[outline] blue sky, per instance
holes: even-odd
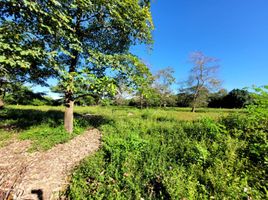
[[[178,82],[186,80],[192,64],[188,60],[189,54],[194,51],[201,51],[208,56],[217,57],[220,61],[220,66],[219,77],[223,82],[223,87],[230,91],[235,88],[251,87],[254,84],[260,86],[268,83],[268,0],[167,0],[153,0],[152,7],[152,12],[155,28],[153,33],[154,41],[153,50],[149,52],[145,46],[139,46],[132,48],[132,52],[144,60],[151,68],[153,72],[171,65],[175,70],[175,76]],[[48,91],[48,89],[38,87],[34,90],[41,91]],[[180,86],[174,86],[175,89]]]
[[[242,88],[247,86],[268,84],[268,0],[168,0],[154,0],[152,4],[152,13],[155,26],[154,37],[154,46],[153,51],[149,52],[144,46],[135,47],[132,51],[150,65],[153,72],[168,66],[174,67],[177,81],[186,80],[192,64],[188,61],[189,54],[194,51],[201,51],[208,56],[217,57],[220,61],[220,66],[219,77],[223,82],[223,87],[229,90],[236,88]]]

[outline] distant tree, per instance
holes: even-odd
[[[252,98],[250,94],[247,90],[241,89],[234,89],[228,93],[223,99],[223,106],[227,108],[242,108],[251,103],[252,102]]]
[[[121,106],[126,105],[129,103],[129,99],[133,96],[134,96],[134,92],[135,93],[133,88],[129,86],[129,82],[124,78],[124,75],[122,78],[122,75],[118,75],[116,79],[117,79],[117,85],[115,95],[110,97],[113,101],[113,104]]]
[[[159,96],[159,104],[160,108],[162,106],[166,107],[166,106],[170,100],[171,102],[172,96],[172,91],[171,87],[174,82],[175,84],[175,79],[173,75],[174,73],[174,69],[171,67],[167,67],[156,72],[154,79],[153,87],[157,92]]]
[[[216,76],[216,72],[217,72],[219,67],[217,64],[217,59],[212,57],[209,57],[205,55],[201,52],[195,52],[190,55],[190,60],[193,64],[188,80],[186,83],[187,87],[185,88],[187,93],[192,94],[192,100],[191,102],[192,112],[195,112],[196,108],[196,107],[201,106],[207,103],[209,92],[218,88],[221,82]]]
[[[75,1],[67,1],[59,0],[47,1],[35,0],[12,1],[1,1],[0,6],[1,24],[0,22],[1,30],[0,47],[1,51],[0,63],[15,70],[24,69],[28,72],[32,72],[33,76],[38,77],[45,77],[46,71],[50,75],[58,79],[58,90],[64,95],[65,103],[64,127],[70,134],[73,130],[73,109],[75,99],[88,95],[96,94],[100,96],[109,92],[114,93],[116,88],[116,80],[114,74],[119,73],[124,74],[126,79],[131,82],[130,86],[141,85],[150,73],[146,65],[140,61],[140,59],[129,53],[130,46],[139,43],[152,44],[152,38],[151,33],[153,26],[150,10],[150,0],[120,0],[98,1],[85,0]],[[42,73],[38,73],[40,69]]]
[[[217,108],[221,108],[225,107],[224,103],[224,99],[227,95],[228,93],[226,89],[220,89],[218,92],[210,94],[209,96],[209,100],[208,107]]]
[[[159,105],[159,97],[157,92],[154,88],[150,87],[152,86],[151,83],[153,82],[150,82],[150,84],[145,84],[148,86],[143,86],[143,87],[138,89],[134,94],[132,98],[130,99],[128,104],[129,106],[133,106],[141,108],[141,109],[145,107],[148,108],[148,107],[157,106]]]
[[[155,92],[154,88],[152,88],[152,84],[154,79],[153,78],[152,74],[149,75],[147,75],[145,79],[141,80],[143,81],[138,85],[139,86],[134,88],[135,95],[135,98],[134,98],[138,106],[142,109],[145,105],[147,108],[150,104],[151,99],[154,98]],[[134,102],[130,103],[133,104],[133,103]]]
[[[189,107],[191,103],[192,99],[192,94],[187,93],[183,92],[181,92],[177,94],[176,97],[176,106],[181,107]]]
[[[53,99],[50,98],[45,96],[45,93],[39,92],[32,92],[34,91],[30,88],[21,84],[15,84],[17,85],[12,85],[12,88],[7,91],[6,92],[5,97],[5,101],[7,104],[11,104],[28,105],[33,105],[37,106],[42,105],[53,105]]]
[[[75,104],[81,106],[90,106],[95,105],[97,104],[96,99],[92,96],[86,96],[78,99],[76,99]]]
[[[175,94],[171,94],[167,99],[166,102],[168,107],[176,107],[177,105],[177,96]]]

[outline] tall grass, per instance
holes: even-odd
[[[161,109],[146,109],[142,110],[126,107],[75,107],[75,132],[71,135],[65,132],[63,128],[63,107],[33,106],[10,106],[0,112],[0,145],[5,145],[11,138],[26,139],[33,141],[31,150],[46,150],[59,143],[66,142],[90,127],[99,128],[103,133],[103,141],[101,149],[95,154],[86,159],[73,173],[69,187],[66,192],[67,198],[72,199],[215,199],[267,199],[267,175],[268,151],[267,138],[268,128],[267,115],[261,115],[252,113],[248,114],[243,110],[213,109],[201,109],[196,113],[190,113],[188,109],[175,108]]]
[[[102,149],[95,155],[88,158],[74,171],[70,185],[66,193],[69,199],[252,199],[267,199],[267,152],[267,126],[252,126],[252,121],[247,121],[247,114],[237,113],[230,116],[219,118],[219,113],[211,115],[211,112],[192,114],[174,110],[134,110],[113,108],[105,111],[106,117],[110,116],[113,120],[100,127],[104,134]],[[99,108],[94,108],[93,113],[99,113]],[[256,124],[264,124],[265,120]]]

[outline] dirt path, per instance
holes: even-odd
[[[16,141],[5,147],[0,149],[0,200],[7,194],[12,194],[13,199],[22,200],[38,199],[41,200],[57,199],[59,192],[68,182],[67,178],[71,170],[84,158],[98,149],[100,145],[100,141],[101,133],[96,129],[92,129],[64,144],[60,144],[45,152],[28,153],[27,150],[31,145],[29,141]]]

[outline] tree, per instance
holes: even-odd
[[[11,90],[21,84],[27,82],[45,85],[46,87],[46,79],[55,73],[54,69],[49,67],[44,67],[43,63],[46,63],[46,66],[49,66],[51,54],[46,50],[45,42],[39,32],[42,30],[41,23],[37,23],[40,19],[44,20],[45,13],[44,9],[50,9],[49,4],[46,8],[38,9],[34,6],[39,3],[37,1],[21,0],[16,1],[14,0],[4,0],[0,2],[0,77],[0,104],[4,105],[3,100],[6,92]]]
[[[4,107],[4,103],[3,99],[5,95],[5,91],[4,84],[6,84],[8,80],[7,79],[7,71],[1,64],[0,67],[0,109]]]
[[[191,104],[192,110],[194,113],[197,106],[201,106],[207,103],[208,96],[210,91],[218,88],[221,82],[220,81],[216,76],[219,67],[217,64],[217,59],[205,55],[201,52],[195,52],[190,55],[190,60],[193,64],[187,83],[187,87],[186,89],[189,93],[193,95],[192,98]]]
[[[224,104],[224,99],[227,95],[228,93],[226,89],[220,89],[218,92],[210,94],[209,96],[209,100],[208,107],[217,108],[221,108],[225,107]]]
[[[5,103],[9,104],[30,105],[37,105],[35,106],[42,105],[51,105],[53,104],[53,100],[45,96],[45,93],[39,92],[33,92],[32,89],[21,84],[15,84],[11,86],[7,92],[6,90],[5,99]]]
[[[119,80],[120,85],[117,86],[118,90],[117,88],[116,94],[113,99],[114,106],[115,105],[120,106],[127,105],[127,99],[131,97],[132,95],[132,91],[128,89],[130,88],[122,82],[121,81],[121,84]]]
[[[175,79],[173,75],[174,71],[175,70],[171,67],[167,67],[167,68],[162,69],[157,72],[154,77],[154,81],[153,86],[159,95],[159,101],[160,99],[159,105],[161,108],[162,104],[165,108],[172,95],[171,85],[174,83],[175,83]]]
[[[145,77],[147,78],[140,79],[140,84],[139,82],[138,87],[136,87],[134,91],[136,91],[135,97],[136,96],[138,101],[137,105],[142,109],[144,105],[147,107],[149,106],[149,102],[152,97],[154,94],[154,89],[152,88],[153,78],[152,74],[150,74]]]
[[[242,108],[248,105],[252,102],[252,98],[250,94],[247,90],[241,89],[234,89],[228,93],[223,99],[223,107],[228,108]]]
[[[192,95],[185,92],[181,92],[177,94],[176,97],[176,106],[181,107],[189,107],[192,99]]]
[[[23,0],[16,1],[3,1],[1,11],[5,16],[1,24],[11,24],[11,31],[16,27],[21,27],[19,37],[26,37],[28,40],[24,38],[22,43],[11,41],[11,45],[17,46],[16,55],[21,55],[18,59],[24,62],[16,64],[16,60],[8,55],[0,59],[6,64],[12,61],[15,67],[20,66],[29,69],[35,68],[40,69],[45,69],[58,80],[57,90],[64,94],[65,104],[66,106],[64,120],[64,127],[70,134],[73,130],[73,114],[74,100],[83,96],[95,94],[114,93],[116,89],[116,78],[117,74],[123,74],[130,86],[135,87],[143,82],[150,73],[146,65],[141,62],[137,57],[129,53],[130,46],[139,43],[152,44],[152,38],[151,33],[153,26],[150,10],[150,0],[82,0],[78,1],[72,0],[56,0],[46,1],[36,0],[32,1],[28,0]],[[31,47],[29,51],[26,48],[28,44]],[[13,33],[10,37],[17,38]],[[26,51],[28,56],[22,56]],[[9,43],[5,41],[5,46]],[[5,36],[8,40],[9,36]]]

